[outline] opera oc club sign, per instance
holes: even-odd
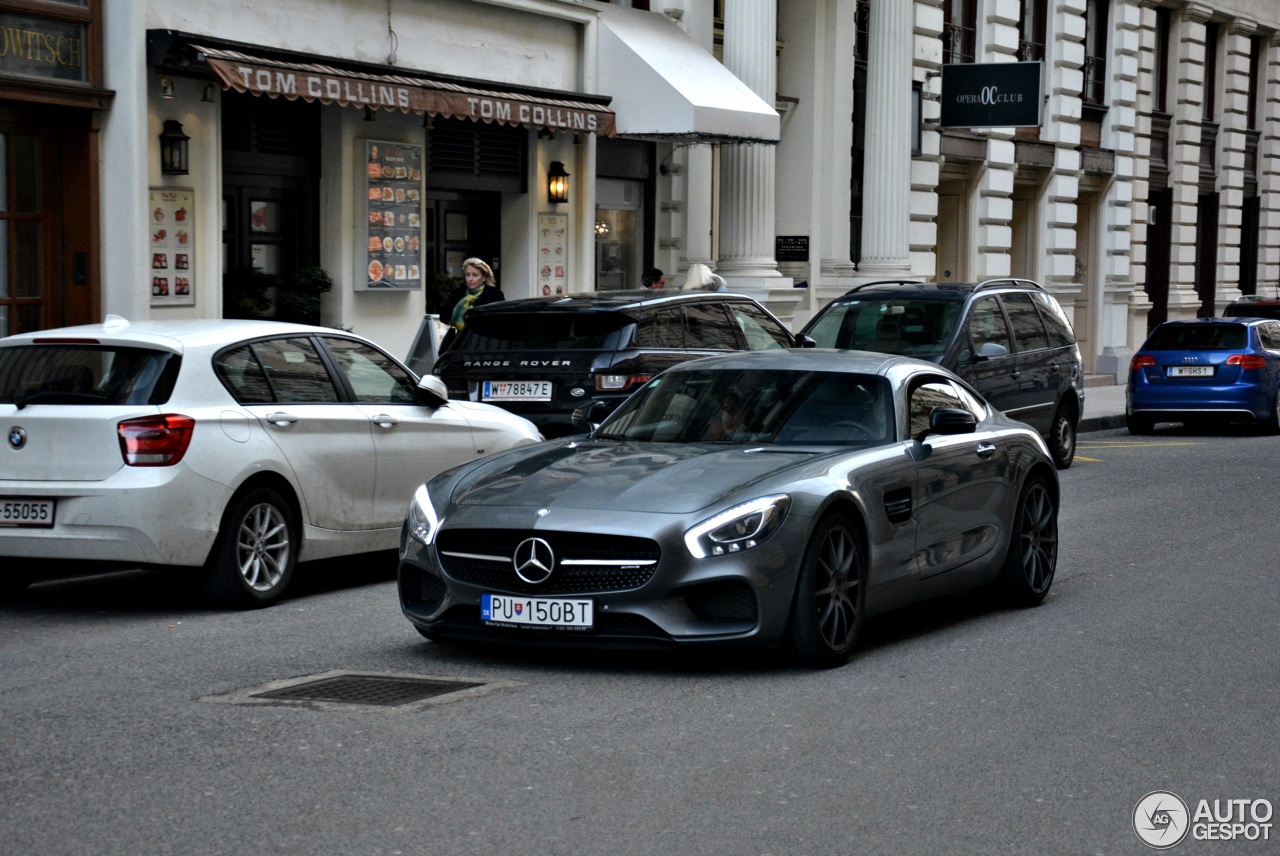
[[[976,64],[972,63],[942,65],[940,125],[945,128],[1039,127],[1041,123],[1042,91],[1041,86],[1042,62],[1025,62]]]

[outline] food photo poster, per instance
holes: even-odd
[[[150,192],[149,216],[151,267],[151,306],[195,305],[194,227],[195,207],[193,189],[185,188],[151,187]]]
[[[367,205],[366,251],[362,272],[356,277],[357,291],[420,289],[422,280],[422,146],[383,141],[365,140],[364,170]]]

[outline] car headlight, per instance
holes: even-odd
[[[760,498],[731,508],[697,525],[686,532],[684,538],[687,549],[696,558],[723,555],[753,548],[764,541],[776,531],[784,520],[791,501],[789,495],[774,495]]]
[[[431,545],[438,531],[439,521],[425,484],[418,487],[413,496],[407,512],[407,522],[411,536],[425,545]]]

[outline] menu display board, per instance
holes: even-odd
[[[151,187],[150,192],[149,219],[151,266],[151,306],[182,305],[195,305],[195,276],[194,251],[195,217],[194,190],[189,188]]]
[[[537,266],[537,280],[538,293],[544,296],[567,294],[567,231],[568,219],[566,214],[553,214],[539,214],[537,218],[538,237]]]
[[[365,140],[365,182],[367,205],[366,252],[364,270],[355,279],[357,290],[407,290],[420,288],[422,277],[422,146],[391,142]]]

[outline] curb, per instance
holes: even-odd
[[[1092,417],[1087,417],[1081,420],[1077,427],[1077,433],[1086,433],[1126,427],[1126,417],[1122,414],[1111,415]]]

